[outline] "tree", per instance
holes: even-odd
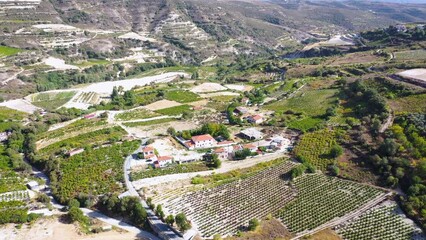
[[[156,215],[162,219],[164,219],[165,215],[162,209],[162,206],[159,204],[158,204],[155,211]]]
[[[219,158],[217,154],[211,154],[210,157],[211,155],[211,160],[210,158],[211,163],[209,165],[212,167],[218,169],[216,168],[220,168],[222,163]]]
[[[331,175],[335,176],[339,175],[340,169],[335,165],[330,165],[328,168],[329,171]]]
[[[134,207],[132,211],[132,218],[134,223],[138,225],[144,225],[147,219],[147,214],[145,209],[139,201]]]
[[[343,153],[343,148],[339,145],[336,144],[332,146],[330,150],[330,154],[329,152],[330,157],[335,158],[336,158],[342,155]]]
[[[48,195],[47,197],[47,195],[43,193],[41,194],[37,197],[37,201],[41,202],[42,203],[46,204],[50,203],[50,199]]]
[[[251,231],[257,230],[256,229],[259,225],[259,220],[255,218],[254,218],[249,221],[248,230]]]
[[[180,213],[176,215],[175,218],[176,225],[179,227],[180,231],[184,232],[192,227],[191,226],[190,222],[187,219],[186,215],[184,213]]]
[[[382,154],[386,156],[395,156],[398,151],[399,147],[399,144],[396,143],[395,140],[391,139],[392,138],[387,138],[380,147],[380,149],[379,149]]]
[[[171,127],[170,126],[167,130],[167,133],[172,136],[175,136],[176,135],[176,131],[175,128]]]
[[[76,199],[71,199],[68,203],[68,205],[70,208],[74,207],[79,208],[80,206],[80,202]]]
[[[85,216],[84,215],[81,209],[80,209],[77,207],[73,206],[69,209],[68,216],[70,218],[71,222],[76,222],[76,221],[80,223],[88,225],[87,224],[89,223],[89,219]]]
[[[165,220],[166,223],[171,226],[174,224],[175,220],[173,215],[168,215]]]

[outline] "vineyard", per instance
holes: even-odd
[[[30,197],[28,191],[24,190],[22,191],[16,191],[0,194],[0,205],[5,202],[16,201],[26,201],[30,200]]]
[[[416,227],[412,221],[407,219],[403,212],[399,209],[396,203],[391,203],[369,210],[358,218],[351,221],[346,225],[338,229],[337,231],[344,239],[351,240],[359,240],[382,239],[396,240],[425,239],[422,235],[421,230],[417,227]]]
[[[104,120],[96,119],[83,119],[76,121],[62,128],[56,130],[45,132],[41,134],[37,135],[37,139],[43,139],[45,140],[57,138],[67,135],[74,132],[80,132],[84,130],[84,129],[88,129],[100,126],[106,125],[108,123]]]
[[[83,92],[74,99],[73,102],[77,103],[92,104],[98,104],[100,101],[101,100],[99,94],[98,94],[94,92]]]
[[[105,143],[111,142],[115,142],[121,140],[126,133],[122,128],[117,126],[117,127],[103,129],[83,134],[52,144],[42,149],[38,152],[39,156],[45,157],[49,157],[53,154],[58,155],[62,154],[64,155],[70,150],[78,148],[82,148],[90,146],[92,147],[101,145]]]
[[[130,177],[132,181],[135,181],[141,179],[167,175],[174,174],[182,173],[197,172],[210,170],[209,169],[205,162],[194,162],[196,163],[179,164],[175,164],[171,166],[165,168],[157,169],[151,169],[134,172],[132,172]]]
[[[137,149],[139,145],[139,141],[133,141],[131,142],[126,142],[108,147],[85,151],[84,153],[73,156],[66,160],[60,163],[60,172],[58,175],[58,183],[57,190],[55,193],[61,202],[65,202],[71,198],[76,196],[80,193],[98,195],[108,193],[121,192],[123,189],[122,185],[123,179],[123,166],[124,158]]]
[[[2,132],[8,129],[17,121],[21,121],[26,115],[26,114],[21,112],[4,107],[0,107],[0,132]]]
[[[260,172],[253,176],[237,181],[204,190],[183,194],[179,192],[175,195],[170,195],[156,203],[160,204],[172,214],[183,212],[188,216],[197,227],[204,237],[210,237],[217,233],[224,235],[236,233],[239,228],[247,225],[249,220],[253,218],[264,218],[269,214],[277,211],[282,208],[284,204],[294,199],[296,193],[282,177],[294,167],[295,163],[287,161],[275,167]]]
[[[337,217],[341,217],[350,212],[355,210],[368,202],[381,195],[382,191],[375,189],[375,188],[353,182],[341,180],[337,178],[330,177],[320,174],[307,174],[294,179],[294,187],[298,190],[298,195],[296,199],[284,207],[277,215],[292,233],[299,233],[307,230],[311,230]]]
[[[329,164],[332,164],[336,161],[332,158],[328,157],[331,147],[336,143],[336,139],[335,132],[326,129],[324,130],[318,131],[304,134],[301,140],[295,148],[295,154],[304,158],[311,163],[316,167],[321,170],[325,170]]]
[[[51,92],[34,94],[32,97],[32,104],[39,107],[50,111],[54,110],[68,102],[77,93],[74,91],[69,91],[67,92]]]
[[[14,172],[10,171],[6,171],[0,170],[0,194],[8,192],[23,190],[27,189],[26,188],[22,179]]]

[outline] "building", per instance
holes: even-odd
[[[264,120],[262,116],[258,115],[255,115],[247,117],[247,121],[250,123],[259,124],[263,123]]]
[[[89,114],[84,116],[85,119],[92,119],[96,118],[96,113],[92,113],[94,114]]]
[[[240,135],[244,138],[251,140],[258,140],[263,139],[263,133],[262,133],[258,130],[255,128],[249,128],[240,132]]]
[[[158,157],[154,164],[157,169],[157,165],[160,168],[167,167],[165,166],[169,165],[173,163],[173,157],[169,156],[162,156]]]
[[[248,149],[253,153],[257,151],[258,147],[256,145],[252,144],[245,144],[247,145],[243,145],[243,149]]]
[[[150,155],[155,155],[155,150],[154,148],[150,146],[147,146],[142,149],[142,154],[143,152],[144,158],[145,158]]]
[[[224,160],[230,159],[232,157],[234,149],[234,146],[224,146],[226,147],[221,147],[214,150],[214,153],[217,154],[219,159]]]
[[[210,134],[207,134],[203,135],[193,136],[191,139],[193,143],[195,148],[210,148],[216,146],[217,142]]]

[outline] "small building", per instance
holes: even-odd
[[[218,148],[214,150],[214,153],[218,155],[219,159],[224,160],[230,159],[232,156],[234,150],[234,146],[228,146],[224,147]]]
[[[217,145],[218,146],[222,146],[220,147],[226,146],[230,146],[234,144],[234,142],[232,141],[220,141],[222,142],[218,142]]]
[[[154,163],[156,167],[157,165],[161,168],[162,168],[173,163],[173,157],[169,156],[162,156],[158,157],[155,163]]]
[[[252,140],[258,140],[263,139],[263,133],[258,130],[255,128],[249,128],[240,132],[241,136],[247,139]]]
[[[210,148],[216,146],[217,142],[210,134],[207,134],[203,135],[193,136],[191,139],[193,143],[195,148]]]
[[[26,186],[31,190],[35,191],[39,191],[41,188],[38,182],[36,181],[31,181],[27,183]]]
[[[155,155],[155,150],[154,148],[150,146],[147,146],[143,148],[142,151],[142,152],[144,156],[145,159],[147,157],[145,156],[154,155]]]
[[[259,115],[255,115],[247,117],[247,120],[249,123],[260,124],[264,121],[263,117]]]

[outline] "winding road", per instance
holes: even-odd
[[[130,173],[131,165],[130,166],[131,161],[137,153],[139,149],[131,155],[127,157],[123,166],[125,182],[126,187],[128,191],[124,194],[127,196],[131,196],[138,197],[141,203],[146,210],[148,215],[148,219],[149,223],[154,231],[163,239],[169,240],[185,240],[182,236],[173,230],[170,226],[166,224],[160,219],[156,216],[154,212],[148,206],[146,202],[140,196],[130,181],[130,176],[129,178]],[[191,236],[185,239],[192,239],[192,236]]]

